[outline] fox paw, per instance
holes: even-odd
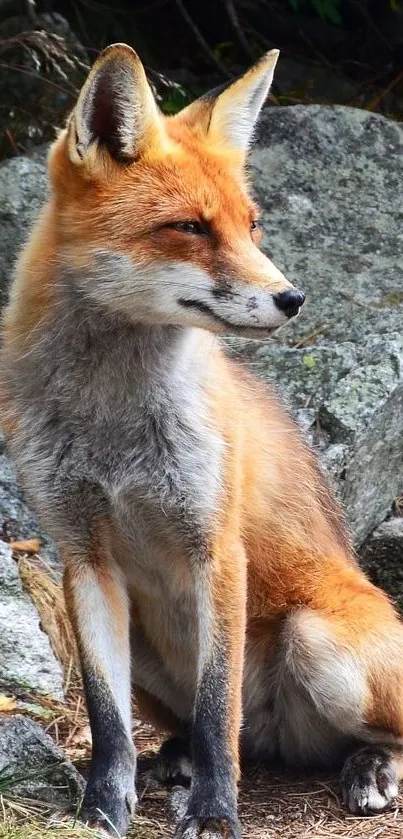
[[[398,781],[395,763],[389,751],[380,747],[366,747],[356,752],[347,759],[344,765],[341,776],[341,784],[343,800],[346,807],[350,812],[356,815],[369,815],[379,813],[392,807],[398,794]]]
[[[188,740],[178,737],[172,737],[163,743],[158,753],[155,773],[159,782],[167,786],[178,786],[189,787],[192,775],[192,766],[190,756],[190,750]]]
[[[240,839],[241,835],[240,825],[237,820],[221,819],[207,818],[209,819],[188,816],[181,821],[176,830],[174,839]]]
[[[90,827],[101,829],[111,836],[124,836],[129,826],[137,800],[134,788],[125,791],[115,788],[109,783],[105,784],[99,783],[90,786],[89,781],[80,814],[80,819]]]
[[[176,824],[176,831],[174,835],[174,839],[240,839],[241,835],[241,830],[240,825],[236,817],[219,817],[215,818],[212,816],[206,817],[196,816],[188,813],[189,796],[188,792],[181,787],[176,787],[172,792],[170,799],[170,808]]]

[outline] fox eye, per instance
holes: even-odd
[[[200,236],[209,234],[208,228],[199,221],[182,221],[180,222],[174,222],[168,225],[170,227],[180,232],[192,235],[196,235]]]
[[[251,221],[250,228],[251,232],[253,232],[259,229],[260,227],[259,221],[256,219],[255,219]]]

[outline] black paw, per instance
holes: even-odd
[[[89,782],[85,794],[80,814],[81,820],[90,827],[96,827],[102,829],[117,839],[126,833],[133,815],[137,799],[133,783],[128,789],[106,779],[101,781]]]
[[[179,824],[174,835],[174,839],[205,839],[241,839],[241,829],[239,823],[236,819],[216,818],[202,818],[191,816],[185,816]]]
[[[157,760],[155,769],[155,773],[159,781],[166,786],[180,786],[189,787],[192,775],[192,767],[190,755],[190,746],[188,740],[180,737],[172,737],[163,743],[157,756]]]
[[[393,758],[389,751],[385,748],[373,746],[369,746],[359,750],[348,758],[344,765],[341,776],[341,785],[344,804],[352,814],[367,815],[379,813],[392,807],[398,794],[398,782],[396,768]]]

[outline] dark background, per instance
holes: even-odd
[[[126,41],[136,48],[148,69],[162,108],[168,113],[173,112],[204,90],[237,74],[274,45],[282,50],[272,94],[273,105],[318,102],[349,104],[403,120],[403,0],[147,0],[0,0],[0,158],[19,154],[54,136],[54,131],[71,107],[89,64],[101,48],[114,41]]]

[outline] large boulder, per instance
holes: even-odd
[[[353,341],[359,344],[367,333],[385,334],[401,330],[403,300],[403,126],[368,112],[341,106],[296,106],[265,111],[253,156],[255,191],[262,207],[266,246],[281,269],[309,295],[303,316],[283,335],[288,344],[318,331],[315,343]]]
[[[262,118],[256,144],[251,157],[255,193],[260,204],[265,235],[263,245],[280,269],[307,294],[307,302],[297,322],[280,331],[271,343],[229,340],[230,351],[248,360],[255,372],[274,384],[310,440],[317,446],[323,465],[330,474],[345,508],[356,544],[362,543],[371,530],[385,518],[395,497],[403,487],[403,344],[401,328],[403,309],[403,127],[378,115],[342,106],[299,106],[267,109]],[[13,259],[45,194],[44,156],[37,155],[35,160],[18,158],[0,167],[0,292],[5,293]]]

